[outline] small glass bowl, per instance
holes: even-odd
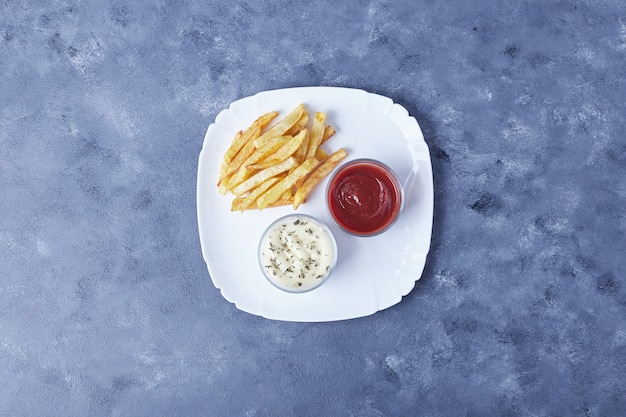
[[[333,233],[325,224],[314,217],[304,214],[290,214],[273,221],[264,232],[259,242],[258,251],[259,265],[265,277],[272,285],[281,290],[292,293],[304,293],[317,288],[327,281],[336,266],[337,260],[337,245]]]
[[[403,208],[404,202],[404,194],[402,186],[395,172],[387,165],[377,160],[366,158],[351,160],[339,167],[328,181],[326,192],[326,205],[330,216],[341,229],[350,234],[364,237],[377,235],[386,231],[395,223]],[[381,198],[384,202],[386,197],[387,204],[379,204]]]

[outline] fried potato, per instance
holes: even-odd
[[[307,126],[309,122],[309,116],[308,112],[305,111],[300,118],[296,124],[285,133],[288,135],[295,136],[299,131],[307,127]]]
[[[334,128],[331,126],[329,125],[325,127],[323,136],[322,141],[322,143],[326,142],[329,138],[333,136],[336,132]]]
[[[293,205],[294,209],[297,209],[316,186],[347,156],[347,152],[342,148],[332,154],[315,168],[298,188],[294,196],[294,200]]]
[[[256,149],[254,153],[248,158],[244,161],[243,165],[247,166],[263,160],[276,152],[280,149],[285,145],[290,143],[293,137],[289,136],[279,136],[269,140],[266,144]],[[283,161],[286,157],[282,159]]]
[[[244,146],[230,164],[226,168],[226,174],[223,178],[219,180],[218,184],[218,188],[221,194],[225,194],[229,190],[230,175],[237,170],[238,170],[248,157],[254,153],[255,149],[253,141],[248,141]]]
[[[284,135],[288,131],[299,121],[302,115],[305,111],[305,107],[303,104],[299,104],[295,109],[284,118],[259,137],[254,140],[254,145],[258,148],[262,146],[273,137]]]
[[[254,143],[250,140],[248,140],[244,143],[242,143],[240,149],[238,144],[237,154],[236,152],[231,159],[230,155],[225,154],[220,169],[220,173],[218,179],[218,185],[241,165],[254,149]],[[232,141],[240,141],[243,136],[242,132],[240,130]],[[260,134],[260,128],[257,128],[253,133],[257,138]]]
[[[290,142],[291,137],[278,136],[280,137],[273,138],[262,147],[255,150],[241,165],[236,172],[231,175],[226,186],[227,189],[232,189],[244,181],[252,175],[254,170],[250,170],[249,167],[259,161],[264,159],[269,155],[275,152],[284,145]],[[281,160],[287,159],[285,157]]]
[[[330,155],[319,146],[335,134],[335,129],[326,123],[326,112],[317,112],[311,118],[304,104],[300,104],[272,126],[271,122],[278,116],[278,112],[269,112],[260,116],[247,128],[236,133],[230,145],[225,152],[219,168],[217,184],[220,194],[232,193],[236,196],[231,203],[231,211],[241,211],[286,205],[292,205],[295,210],[303,203],[311,192],[348,154],[342,149]]]
[[[224,154],[218,177],[218,185],[227,175],[226,173],[229,168],[232,158],[237,154],[231,151],[235,145],[235,143],[240,141],[242,136],[242,131],[238,131],[233,140],[230,147]],[[240,145],[236,145],[237,147]]]
[[[259,209],[263,209],[280,198],[282,194],[291,189],[292,186],[301,178],[309,174],[320,162],[315,158],[309,158],[293,170],[282,180],[258,198],[257,203]]]
[[[276,164],[286,159],[294,154],[303,142],[308,130],[304,128],[293,138],[285,143],[274,153],[265,157],[264,160],[256,164],[252,164],[245,166],[249,170],[256,170],[266,168]]]
[[[310,135],[310,130],[307,130],[302,142],[299,147],[294,154],[294,156],[299,163],[300,163],[304,162],[308,148],[309,139]]]
[[[249,178],[238,185],[231,190],[236,196],[240,196],[264,182],[264,181],[281,173],[289,170],[297,165],[297,161],[292,156],[284,161],[278,164],[262,170],[256,173]]]
[[[325,150],[321,149],[323,148],[318,148],[315,153],[315,158],[319,160],[320,161],[322,161],[328,157],[328,155]]]
[[[224,160],[231,161],[246,143],[252,138],[256,138],[259,132],[263,129],[278,115],[278,111],[272,111],[260,116],[243,132],[240,131],[235,137],[230,146],[225,153]]]
[[[277,176],[266,179],[263,183],[262,183],[251,191],[247,196],[243,197],[238,197],[234,199],[231,204],[231,211],[243,211],[250,208],[257,208],[257,204],[253,204],[259,196],[260,196],[266,191],[273,185],[281,179]]]
[[[286,199],[281,197],[281,198],[268,205],[266,208],[269,208],[283,206],[289,206],[293,205],[293,197],[290,197]],[[252,205],[247,207],[245,210],[252,210],[257,209],[258,211],[259,207],[255,204]],[[237,197],[232,201],[236,201],[244,199],[246,197]],[[241,211],[239,210],[232,210],[235,211]]]
[[[250,164],[252,164],[264,158],[265,156],[274,152],[289,139],[279,136],[270,140],[267,144],[260,148],[255,148],[253,142],[248,142],[234,160],[228,167],[226,171],[226,177],[232,176],[236,172]],[[234,184],[229,180],[230,188],[238,183]]]
[[[293,197],[292,197],[288,199],[280,199],[268,205],[268,207],[275,207],[292,205],[293,203]]]
[[[316,151],[315,156],[314,156],[317,160],[321,162],[325,160],[328,156],[327,152],[321,148],[318,148]],[[295,187],[298,188],[303,184],[307,177],[302,178],[296,182]]]
[[[315,156],[315,153],[322,141],[323,136],[325,127],[326,114],[322,112],[317,112],[314,117],[309,137],[309,141],[307,147],[307,151],[304,157],[307,159]]]
[[[221,181],[226,175],[227,168],[231,162],[244,146],[247,143],[251,140],[256,139],[260,134],[261,130],[265,128],[278,114],[277,110],[260,115],[245,131],[242,131],[237,132],[230,145],[223,157],[223,162],[220,171],[219,181]]]

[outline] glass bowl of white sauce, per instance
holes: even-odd
[[[311,216],[303,214],[291,214],[275,220],[265,231],[260,239],[258,254],[260,266],[267,280],[278,289],[292,293],[304,293],[319,287],[329,278],[337,262],[337,246],[333,233],[325,224]]]

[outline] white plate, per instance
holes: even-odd
[[[433,214],[433,184],[430,154],[417,121],[409,115],[405,108],[386,97],[355,89],[327,87],[305,87],[268,91],[238,100],[217,115],[215,123],[209,126],[199,158],[197,190],[197,214],[202,252],[214,285],[220,290],[224,298],[243,311],[275,320],[310,322],[342,320],[369,315],[398,303],[412,289],[422,273],[430,246]],[[326,111],[327,121],[337,132],[324,146],[328,152],[344,147],[350,153],[346,161],[365,157],[377,159],[390,166],[405,183],[405,206],[400,218],[390,229],[378,236],[365,238],[346,234],[334,225],[327,212],[324,197],[327,179],[318,186],[297,211],[315,216],[326,223],[335,233],[339,254],[337,267],[330,279],[318,289],[304,294],[292,294],[280,291],[268,283],[258,265],[257,254],[258,242],[265,228],[275,219],[294,211],[290,206],[242,212],[230,212],[232,195],[220,195],[216,186],[218,170],[224,153],[236,132],[246,128],[261,114],[275,110],[280,112],[277,121],[301,103],[305,104],[311,114],[316,111]]]

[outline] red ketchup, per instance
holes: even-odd
[[[369,236],[381,233],[393,224],[402,207],[402,191],[399,181],[391,169],[380,162],[368,159],[359,159],[344,164],[334,175],[329,182],[327,190],[327,199],[330,214],[336,223],[347,232],[360,236]]]

